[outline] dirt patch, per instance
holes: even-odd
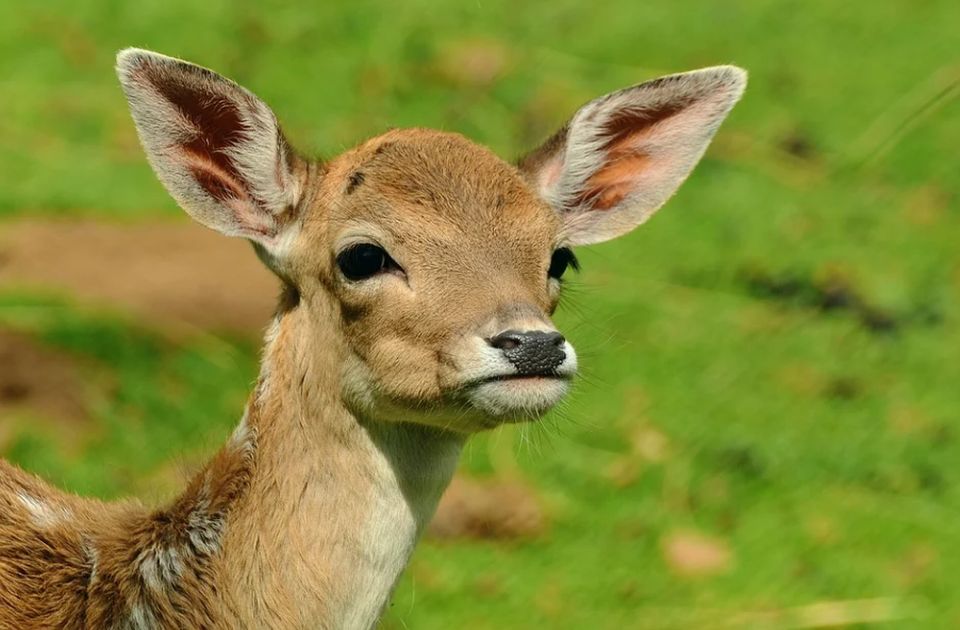
[[[532,489],[520,482],[495,480],[476,480],[463,477],[456,477],[443,496],[428,531],[429,535],[436,539],[472,538],[477,539],[526,539],[541,535],[548,526],[547,518],[538,498]]]
[[[69,356],[38,344],[29,338],[0,328],[0,417],[13,410],[30,410],[49,418],[68,420],[81,420],[87,418],[87,412],[81,366]]]
[[[270,317],[278,290],[278,283],[257,259],[250,245],[241,239],[226,238],[188,221],[162,221],[127,223],[110,223],[88,220],[27,220],[0,224],[0,288],[20,288],[65,291],[84,301],[120,309],[161,325],[168,324],[234,332],[258,337]]]

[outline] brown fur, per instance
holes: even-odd
[[[269,618],[271,627],[300,627],[302,601],[294,594],[304,574],[285,571],[299,562],[288,541],[309,538],[302,522],[263,508],[296,504],[304,483],[321,461],[327,471],[339,469],[340,484],[356,475],[355,451],[326,448],[329,441],[359,444],[358,427],[342,404],[305,382],[309,372],[336,373],[347,348],[359,349],[391,401],[421,401],[409,414],[434,423],[432,408],[442,408],[453,372],[443,351],[453,333],[485,324],[492,331],[515,320],[515,313],[535,313],[542,319],[554,308],[557,296],[541,280],[560,223],[531,192],[516,169],[460,136],[427,130],[396,130],[372,141],[319,169],[309,169],[315,179],[304,184],[316,206],[306,216],[303,243],[326,243],[334,230],[359,222],[376,223],[398,259],[445,272],[445,280],[424,288],[421,302],[398,295],[328,295],[326,287],[336,286],[329,247],[304,247],[292,256],[300,295],[285,294],[278,320],[278,332],[264,359],[270,378],[259,383],[246,419],[251,441],[246,445],[228,444],[169,507],[151,511],[131,503],[107,510],[102,504],[64,495],[8,465],[0,470],[0,500],[4,508],[0,522],[0,623],[10,611],[27,611],[9,619],[19,627],[116,627],[208,628],[253,627]],[[20,490],[50,506],[65,506],[70,513],[47,528],[35,525],[15,494]],[[218,535],[230,527],[222,548],[240,548],[231,566],[193,541],[198,520]],[[313,566],[310,596],[320,590],[335,598],[335,566]],[[299,427],[290,411],[306,407],[330,409],[323,426]],[[365,181],[347,196],[350,177],[359,168]],[[293,455],[289,448],[306,440],[302,457]],[[152,588],[143,568],[164,588]],[[444,309],[445,303],[460,303],[461,309]],[[440,315],[425,321],[423,312]],[[340,505],[341,518],[351,510]]]
[[[260,377],[238,428],[225,446],[170,505],[151,510],[134,503],[105,504],[62,493],[0,461],[0,628],[361,628],[373,626],[454,469],[467,435],[505,422],[537,418],[561,398],[576,367],[572,347],[563,340],[565,371],[526,377],[508,364],[490,338],[506,330],[553,332],[551,317],[560,295],[560,281],[547,275],[556,248],[610,237],[644,220],[685,177],[742,88],[743,73],[724,67],[634,87],[591,103],[518,169],[459,135],[421,129],[391,131],[323,164],[292,154],[268,107],[244,89],[207,70],[150,52],[124,50],[119,59],[120,77],[148,157],[161,180],[190,215],[215,230],[248,238],[285,287],[265,348]],[[336,256],[356,243],[378,244],[400,265],[361,281],[349,281],[337,267]],[[652,197],[637,188],[644,180],[657,189]]]

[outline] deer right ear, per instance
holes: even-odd
[[[564,219],[566,241],[574,245],[600,242],[625,234],[649,218],[676,190],[696,165],[720,124],[740,97],[746,85],[746,72],[733,66],[720,66],[661,78],[613,93],[590,102],[579,110],[565,127],[539,148],[521,160],[520,165],[542,196]]]
[[[297,224],[296,209],[301,196],[301,185],[294,172],[297,159],[284,139],[274,114],[260,99],[239,85],[205,68],[149,51],[125,49],[117,56],[117,72],[141,141],[151,166],[170,194],[189,215],[202,224],[228,235],[248,238],[275,258]]]

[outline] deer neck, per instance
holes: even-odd
[[[464,438],[460,435],[419,425],[371,421],[352,413],[340,399],[338,346],[333,339],[304,339],[299,333],[305,313],[298,307],[278,317],[268,337],[260,379],[237,434],[252,440],[253,464],[248,486],[228,518],[223,547],[224,574],[233,585],[235,606],[250,608],[242,616],[292,627],[368,628],[374,626],[455,468]]]

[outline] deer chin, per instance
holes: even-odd
[[[537,420],[551,409],[567,395],[571,385],[572,375],[551,374],[529,375],[508,374],[502,376],[489,378],[471,383],[464,388],[461,395],[464,401],[472,408],[488,416],[494,425]]]

